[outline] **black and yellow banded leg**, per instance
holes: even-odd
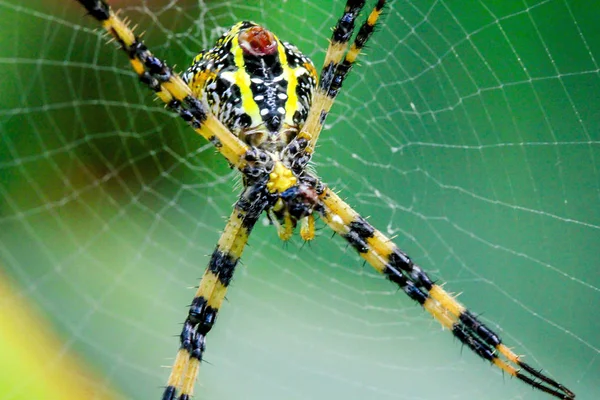
[[[348,44],[353,34],[357,17],[365,4],[365,0],[347,0],[343,16],[339,19],[333,30],[332,37],[326,55],[319,82],[312,99],[312,103],[306,121],[298,138],[307,140],[308,144],[304,151],[309,154],[313,152],[324,123],[344,80],[361,51],[373,32],[385,4],[385,0],[379,0],[359,30],[357,36],[348,51]]]
[[[198,289],[192,302],[180,336],[180,348],[178,352],[162,398],[164,400],[174,400],[179,391],[179,400],[189,400],[193,394],[193,389],[205,348],[205,338],[214,323],[237,265],[252,229],[266,205],[266,201],[260,191],[255,191],[251,186],[242,196],[236,204],[225,228],[212,255],[207,268],[200,282]]]
[[[167,106],[179,114],[181,118],[191,125],[196,132],[214,144],[230,163],[238,169],[242,169],[246,162],[243,156],[248,150],[248,146],[230,132],[215,116],[208,112],[202,102],[193,95],[191,90],[185,83],[165,62],[154,56],[128,26],[128,23],[117,16],[106,2],[102,0],[76,0],[86,8],[89,14],[102,24],[103,28],[117,41],[128,56],[133,69],[138,74],[140,81],[152,89]]]
[[[486,326],[472,313],[441,287],[433,282],[423,270],[418,266],[388,238],[372,226],[330,189],[325,188],[320,197],[322,207],[318,209],[326,223],[337,233],[346,239],[370,265],[393,282],[412,299],[417,302],[460,341],[478,355],[510,375],[515,377],[535,388],[561,399],[570,400],[575,398],[574,394],[567,388],[521,361],[519,356],[503,344],[499,336]]]

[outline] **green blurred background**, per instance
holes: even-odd
[[[508,345],[576,392],[580,400],[600,398],[600,323],[596,313],[600,304],[600,67],[600,3],[589,1],[522,1],[488,0],[477,2],[451,1],[391,1],[383,23],[335,105],[314,161],[321,177],[405,250],[449,290],[462,293],[461,300],[501,334]],[[234,175],[213,149],[151,98],[128,68],[126,57],[106,43],[96,25],[74,1],[0,1],[0,266],[20,298],[26,299],[60,337],[60,352],[75,354],[95,371],[97,394],[111,388],[132,399],[158,398],[177,348],[177,335],[198,281],[237,194]],[[260,225],[255,229],[217,324],[208,339],[207,363],[201,370],[198,399],[542,399],[547,397],[503,375],[471,354],[396,289],[365,266],[341,240],[322,228],[316,241],[304,247],[298,236],[285,245],[278,241],[274,228]],[[344,1],[119,1],[110,2],[133,20],[154,52],[184,70],[197,51],[210,45],[226,27],[243,18],[260,22],[310,55],[320,66],[331,27]],[[25,398],[35,380],[2,380],[0,398]],[[2,342],[0,355],[12,344]]]

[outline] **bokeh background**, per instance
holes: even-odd
[[[600,29],[600,2],[567,0],[395,1],[390,1],[384,21],[333,108],[314,161],[321,177],[441,282],[502,335],[508,345],[587,400],[600,397],[600,323],[596,315],[600,299]],[[75,1],[0,1],[0,268],[2,320],[0,399],[76,398],[82,384],[89,398],[158,398],[177,348],[177,337],[186,309],[236,196],[235,175],[212,148],[160,105],[137,81],[126,61]],[[547,397],[507,377],[472,355],[413,303],[360,261],[350,248],[324,228],[309,246],[297,237],[285,245],[278,241],[274,227],[258,224],[209,342],[199,381],[198,399],[542,399]],[[330,30],[344,1],[119,1],[110,2],[133,20],[153,51],[181,70],[229,26],[240,19],[253,19],[295,44],[321,65]],[[60,380],[67,384],[51,391],[44,385]]]

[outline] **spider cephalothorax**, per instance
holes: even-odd
[[[253,187],[255,192],[262,187],[267,200],[264,208],[270,221],[277,227],[279,237],[283,240],[290,239],[299,220],[302,224],[301,235],[304,240],[311,240],[314,236],[314,211],[318,210],[319,204],[318,197],[323,188],[318,179],[305,171],[297,172],[288,162],[290,158],[282,157],[279,152],[275,153],[254,148],[245,154],[247,165],[243,172],[243,183],[246,188]]]
[[[233,26],[218,40],[214,48],[197,56],[192,65],[183,76],[195,95],[202,98],[219,120],[243,141],[253,147],[243,156],[247,163],[243,180],[245,186],[266,186],[269,200],[265,210],[272,223],[276,225],[280,239],[289,240],[299,220],[302,225],[301,236],[307,240],[314,238],[314,218],[312,214],[317,203],[317,190],[314,186],[317,180],[304,173],[304,167],[310,157],[301,154],[308,144],[307,140],[299,140],[288,146],[301,130],[306,120],[317,81],[316,73],[312,62],[291,44],[282,42],[270,31],[252,22],[244,21]]]
[[[422,307],[466,347],[504,372],[559,399],[572,400],[576,396],[566,387],[525,363],[470,311],[434,281],[385,235],[370,224],[306,168],[312,156],[329,111],[347,75],[373,32],[386,0],[378,1],[350,44],[358,17],[366,0],[347,0],[344,11],[334,28],[318,83],[312,62],[292,45],[280,41],[273,33],[251,22],[239,22],[223,35],[212,49],[200,53],[181,79],[166,63],[153,55],[140,40],[103,0],[78,0],[101,23],[126,53],[140,80],[197,132],[212,143],[231,165],[241,173],[244,186],[208,264],[190,307],[180,335],[180,347],[163,395],[163,400],[188,400],[192,397],[195,380],[205,351],[205,339],[214,323],[250,233],[263,211],[276,226],[281,239],[288,240],[299,222],[303,240],[314,239],[315,213],[336,233],[347,241],[363,259]]]

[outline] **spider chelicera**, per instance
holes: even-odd
[[[324,123],[344,80],[373,32],[385,4],[384,0],[378,1],[354,37],[355,23],[366,0],[349,0],[334,29],[319,78],[311,61],[292,45],[281,41],[270,31],[252,22],[239,22],[223,35],[212,49],[202,52],[195,58],[191,67],[180,77],[164,62],[153,55],[122,19],[102,0],[78,0],[118,43],[127,55],[140,80],[198,133],[210,141],[242,176],[243,190],[212,255],[191,305],[180,336],[180,345],[162,400],[188,400],[191,396],[205,348],[205,338],[213,325],[236,267],[251,231],[261,214],[265,211],[283,241],[290,239],[296,226],[300,223],[300,236],[307,242],[315,237],[315,214],[353,247],[363,259],[418,303],[467,347],[493,365],[533,387],[561,399],[574,399],[576,395],[564,386],[525,363],[471,312],[437,284],[389,239],[371,225],[322,182],[308,166]]]

